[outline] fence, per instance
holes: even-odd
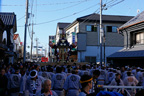
[[[104,88],[106,92],[108,90],[106,89],[115,88],[119,88],[118,92],[119,94],[121,90],[124,89],[128,95],[128,96],[132,96],[128,91],[127,89],[144,89],[144,86],[113,86],[101,85],[97,85],[98,88]]]

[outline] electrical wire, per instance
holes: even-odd
[[[87,21],[88,22],[89,20],[88,20],[92,15],[88,16],[83,22],[80,23],[81,24]],[[111,5],[112,8],[114,6],[120,3],[125,0],[122,0],[112,5]],[[108,4],[114,1],[118,1],[118,0],[112,0],[108,2],[106,0],[107,4]],[[97,15],[100,11],[97,10],[101,9],[99,8],[93,13],[92,14],[96,13],[97,12]],[[102,10],[104,10],[104,8],[102,8]],[[105,4],[106,4],[106,3]],[[97,11],[98,11],[98,12]]]
[[[109,7],[111,8],[112,7],[124,1],[124,0],[122,0],[116,3],[113,2],[114,0],[112,0],[107,3],[108,4],[110,3]],[[82,22],[79,25],[81,25],[82,23],[87,22],[89,21],[89,19],[92,15],[89,16]],[[98,11],[100,8],[97,9],[93,14],[97,12],[97,15],[100,11]],[[114,4],[111,5],[111,2],[113,2]],[[115,2],[119,0],[115,0]],[[101,9],[104,10],[104,8]],[[97,19],[96,22],[97,22]],[[70,31],[72,31],[70,30]],[[106,4],[106,3],[105,3]],[[98,12],[97,11],[98,11]]]
[[[88,22],[90,17],[93,15],[88,16],[83,22],[79,23],[82,24],[87,21]],[[94,13],[98,14],[100,12],[97,10],[101,9],[99,8],[94,12],[91,14],[96,14]],[[97,11],[98,11],[98,12],[97,13]]]
[[[26,15],[23,16],[16,21],[18,21],[24,18],[25,16]]]
[[[108,2],[104,4],[110,4],[115,2],[119,0],[110,0],[109,2],[107,1]]]
[[[94,15],[89,15],[85,20],[79,23],[79,25],[83,24],[85,22],[89,22],[91,20],[88,18],[92,18],[90,17]],[[100,8],[97,9],[97,10],[92,13],[93,14],[99,14],[100,11],[99,10]],[[67,31],[73,31],[73,29],[69,30]],[[80,29],[82,30],[80,31],[86,31],[84,30]],[[97,20],[96,21],[97,23]]]
[[[84,11],[89,9],[90,8],[91,8],[97,5],[96,3],[95,5],[94,5],[90,7],[80,11],[67,16],[60,18],[49,21],[40,23],[34,24],[35,25],[39,25],[48,23],[59,20],[70,17]],[[112,0],[107,3],[110,3],[115,0]],[[116,0],[116,1],[117,1],[118,0]],[[122,0],[122,1],[123,1],[124,0]],[[98,4],[99,4],[99,3],[98,2]]]
[[[66,7],[58,9],[46,11],[38,11],[41,12],[51,12],[64,10],[78,5],[82,3],[85,3],[83,2],[80,3]]]
[[[74,13],[70,15],[67,15],[67,16],[56,19],[45,22],[34,24],[35,25],[39,25],[48,23],[52,22],[63,19],[73,16],[87,10],[91,8],[96,6],[98,4],[94,4],[96,5],[91,6],[80,11]]]
[[[19,25],[21,26],[16,26],[19,27],[24,27],[26,25]]]
[[[63,19],[70,17],[77,14],[89,9],[95,6],[96,5],[98,4],[96,4],[94,5],[89,7],[85,9],[78,12],[76,12],[70,15],[56,19],[45,22],[32,24],[35,25],[39,25],[48,23],[52,22]],[[16,26],[19,27],[25,27],[23,26]],[[86,1],[87,1],[88,0],[86,0]]]
[[[64,19],[73,16],[81,12],[85,11],[84,11],[89,9],[97,5],[97,4],[94,5],[89,7],[83,10],[82,10],[78,12],[76,12],[70,15],[68,15],[64,17],[58,18],[58,19],[51,20],[46,22],[42,22],[42,23],[37,23],[33,25],[41,25],[42,24],[50,23],[58,20]],[[114,6],[122,2],[125,0],[122,0],[114,4],[110,5],[107,8],[113,7]],[[110,1],[106,4],[113,2],[114,0],[112,0]],[[18,27],[22,27],[22,26],[18,26]],[[86,19],[84,22],[88,19]],[[117,0],[116,0],[117,1]],[[23,26],[24,27],[24,26]]]
[[[116,5],[125,1],[126,0],[122,0],[113,4],[108,5],[107,8],[110,8]]]
[[[37,4],[33,6],[39,6],[52,5],[57,5],[68,4],[77,3],[91,1],[89,0],[82,0],[80,1],[67,2],[62,2],[54,3],[42,4]],[[3,5],[0,6],[26,6],[24,5],[8,5],[3,4]]]
[[[89,21],[89,19],[92,15],[89,16],[83,21],[79,25],[83,24],[84,22],[88,22]],[[112,0],[104,4],[109,4],[109,5],[115,2],[114,1],[116,2],[116,1],[118,1],[118,0]],[[94,12],[92,14],[96,13],[96,14],[99,14],[100,11],[98,11],[101,8],[99,8]],[[68,30],[68,31],[72,31],[74,29]],[[101,9],[104,10],[104,8]],[[114,4],[112,5],[115,6]],[[98,21],[96,20],[96,22]],[[81,31],[83,31],[82,29]],[[121,2],[120,2],[121,3]],[[115,3],[116,4],[116,3]],[[98,11],[98,12],[97,11]]]

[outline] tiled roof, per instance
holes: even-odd
[[[16,21],[16,15],[13,13],[4,13],[0,12],[0,17],[5,25],[14,25]]]
[[[19,34],[14,34],[14,35],[13,39],[16,40],[18,38]]]
[[[142,12],[133,18],[131,19],[119,28],[119,29],[123,29],[123,28],[131,26],[143,21],[144,23],[144,11]]]
[[[132,16],[126,16],[112,15],[102,15],[102,19],[104,22],[108,21],[121,22],[126,22],[132,18],[134,17]],[[94,14],[96,13],[88,15],[75,19],[78,21],[82,21],[86,19],[86,21],[99,21],[100,19],[100,15],[98,14]]]
[[[60,29],[63,29],[71,23],[60,23],[59,21],[58,25]]]
[[[144,46],[144,45],[139,45],[141,46],[134,46],[134,48],[127,49],[123,49],[117,52],[116,52],[113,54],[107,57],[109,58],[113,58],[126,57],[144,57],[144,48],[143,50]]]
[[[144,57],[144,50],[140,51],[127,51],[121,52],[117,52],[107,57],[110,58],[117,58],[130,57]]]

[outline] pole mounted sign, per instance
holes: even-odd
[[[75,44],[75,34],[77,33],[73,32],[72,33],[72,43]]]

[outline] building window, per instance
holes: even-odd
[[[87,25],[86,27],[86,31],[93,32],[97,32],[97,27],[96,27],[93,25]]]
[[[69,35],[70,35],[70,31],[67,31],[66,34]]]
[[[107,26],[107,32],[117,32],[117,26]]]
[[[144,32],[140,33],[137,33],[136,36],[136,44],[144,44]]]
[[[59,34],[62,34],[62,30],[59,30]]]

